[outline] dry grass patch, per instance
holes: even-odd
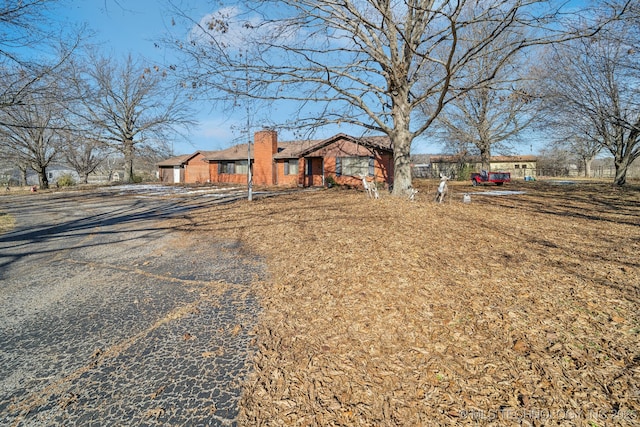
[[[15,218],[12,216],[8,214],[0,212],[0,234],[5,233],[13,229],[15,225]]]
[[[255,372],[247,384],[241,407],[241,423],[248,425],[520,425],[638,425],[640,421],[640,189],[612,190],[609,185],[583,184],[557,187],[542,182],[507,186],[499,190],[526,189],[526,195],[484,196],[472,193],[472,204],[461,204],[462,192],[494,190],[452,184],[452,201],[437,206],[432,201],[437,182],[422,182],[415,203],[389,197],[369,201],[362,192],[335,190],[295,194],[213,208],[205,214],[185,220],[183,227],[218,238],[238,239],[268,260],[271,277],[259,286],[264,310],[259,330]]]

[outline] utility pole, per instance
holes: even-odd
[[[250,94],[249,96],[250,85],[248,67],[248,51],[245,51],[245,69],[246,91],[246,103],[247,125],[247,139],[248,143],[247,154],[247,174],[248,196],[248,201],[252,201],[252,181],[251,158],[251,152],[252,140],[251,131],[250,108]]]
[[[251,159],[251,144],[250,121],[247,117],[247,122],[248,144],[247,156],[248,164],[247,172],[248,192],[248,201],[252,201],[252,182]],[[249,111],[249,109],[247,106],[247,115]]]

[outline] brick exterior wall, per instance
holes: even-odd
[[[204,156],[200,153],[198,154],[186,162],[185,166],[184,177],[184,183],[203,183],[210,182],[209,166],[208,162],[204,160]]]
[[[218,174],[218,162],[211,162],[209,166],[209,171],[211,178],[211,182],[223,183],[240,184],[247,184],[247,174]]]
[[[264,130],[255,133],[254,142],[254,154],[253,177],[253,183],[256,185],[273,185],[277,182],[275,162],[273,157],[277,152],[277,133],[272,130]]]
[[[372,180],[389,184],[393,184],[393,154],[388,152],[381,151],[377,151],[349,141],[343,140],[332,144],[308,155],[311,157],[316,156],[320,156],[324,158],[324,164],[322,158],[314,158],[312,161],[312,167],[313,177],[306,176],[304,169],[300,169],[301,173],[301,179],[305,186],[314,185],[322,185],[322,168],[324,168],[324,173],[325,179],[330,176],[339,184],[353,186],[361,186],[362,182],[360,177],[346,176],[347,175],[336,176],[336,157],[350,157],[354,156],[363,157],[374,157],[374,177],[367,176],[367,180]]]
[[[288,162],[288,159],[283,160],[281,159],[276,162],[277,174],[277,185],[282,186],[296,186],[301,185],[299,177],[301,173],[295,174],[291,174],[285,175],[285,162]],[[304,166],[304,159],[298,159],[298,171],[303,170]]]
[[[326,184],[326,179],[331,177],[339,184],[355,186],[361,185],[360,176],[346,176],[343,169],[342,176],[336,176],[336,157],[374,157],[374,176],[367,179],[389,184],[393,182],[393,154],[386,151],[369,148],[354,142],[350,139],[340,137],[335,140],[327,141],[327,145],[321,147],[312,152],[305,152],[305,157],[297,159],[298,165],[298,174],[285,174],[285,164],[293,159],[273,159],[278,150],[277,133],[272,130],[263,130],[255,133],[253,147],[254,157],[252,170],[254,184],[260,186],[321,186]],[[205,155],[209,156],[211,152],[197,153],[187,160],[181,174],[181,181],[185,183],[214,183],[247,184],[247,173],[237,174],[219,173],[219,163],[238,161],[236,149],[229,154],[229,150],[223,151],[218,160],[205,160]],[[159,166],[160,181],[173,183],[173,168]],[[310,165],[312,174],[307,173]]]

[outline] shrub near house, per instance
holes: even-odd
[[[56,182],[56,186],[63,187],[75,186],[76,182],[70,174],[66,174],[59,177]]]

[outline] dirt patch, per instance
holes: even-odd
[[[416,182],[419,194],[413,203],[388,196],[372,201],[361,192],[336,189],[226,205],[181,220],[184,229],[243,242],[268,260],[270,278],[259,286],[264,310],[258,333],[259,352],[242,400],[241,424],[252,425],[515,425],[636,425],[640,420],[640,188],[612,189],[611,185],[581,184],[555,187],[541,182],[508,185],[508,190],[524,190],[525,194],[473,198],[473,188],[451,184],[452,198],[440,206],[432,202],[437,182]],[[462,193],[472,193],[472,203],[462,204]]]

